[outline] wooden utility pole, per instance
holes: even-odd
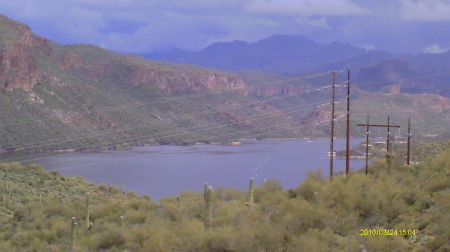
[[[387,125],[375,124],[368,124],[370,123],[364,124],[357,124],[357,126],[366,126],[368,132],[369,127],[386,127],[387,129],[387,143],[386,141],[387,149],[387,154],[388,172],[390,172],[390,167],[391,163],[390,163],[392,147],[390,143],[390,128],[400,128],[400,126],[398,125],[390,125],[390,118],[388,115],[388,123]],[[366,147],[366,161],[368,157],[368,147]],[[366,169],[366,175],[367,173],[367,167]],[[369,121],[369,116],[368,119]]]
[[[367,176],[368,172],[368,158],[369,142],[369,114],[367,117],[366,135],[366,158],[365,173]]]
[[[388,170],[388,174],[390,174],[392,169],[393,150],[391,149],[393,149],[392,142],[388,142],[389,147],[389,151],[388,151],[386,156],[387,160]]]
[[[331,107],[332,105],[331,118],[331,130],[330,149],[330,180],[332,180],[333,176],[333,169],[334,149],[334,141],[335,113],[335,87],[336,77],[336,73],[337,72],[333,71],[332,88],[332,100]]]
[[[348,72],[347,89],[347,113],[346,117],[347,121],[346,138],[346,175],[349,175],[350,167],[350,122],[350,68],[348,68]]]
[[[387,123],[388,121],[387,126],[387,152],[389,153],[390,146],[389,142],[390,144],[390,118],[388,115],[387,119]]]
[[[407,150],[407,165],[410,165],[410,152],[411,136],[411,119],[412,118],[408,117],[408,133]]]

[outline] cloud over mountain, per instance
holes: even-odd
[[[198,51],[215,42],[227,42],[237,40],[252,42],[278,34],[295,35],[303,35],[321,43],[329,43],[336,41],[358,45],[369,44],[380,50],[387,50],[403,53],[416,53],[434,42],[448,47],[446,34],[450,33],[450,0],[425,1],[401,0],[381,0],[377,1],[361,0],[221,0],[173,0],[169,1],[149,0],[114,0],[110,1],[88,0],[73,1],[43,0],[36,1],[24,0],[0,0],[3,14],[30,25],[37,34],[64,44],[83,43],[95,44],[114,51],[128,53],[146,53],[173,48]]]

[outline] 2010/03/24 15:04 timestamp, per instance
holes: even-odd
[[[360,235],[416,235],[416,230],[412,229],[360,229]]]

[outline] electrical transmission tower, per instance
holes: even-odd
[[[382,127],[387,128],[387,138],[386,142],[387,148],[386,146],[387,151],[387,155],[386,155],[388,166],[388,172],[389,174],[391,169],[392,163],[392,149],[390,137],[390,128],[400,128],[400,126],[398,125],[391,125],[390,122],[390,117],[387,118],[388,122],[386,125],[378,124],[369,124],[369,115],[367,118],[367,123],[365,124],[357,124],[357,126],[365,126],[366,128],[366,171],[365,171],[367,175],[368,171],[368,148],[369,140],[368,142],[369,134],[369,127]]]

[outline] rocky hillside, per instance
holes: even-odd
[[[89,45],[81,45],[63,46],[55,45],[54,56],[63,69],[88,81],[99,82],[109,79],[114,79],[126,86],[132,88],[142,84],[146,84],[150,83],[155,85],[160,89],[170,93],[190,90],[195,91],[236,91],[244,95],[248,92],[247,87],[243,80],[238,76],[222,72],[200,68],[184,66],[178,66],[171,64],[166,64],[148,60],[134,55],[123,55],[117,54]]]
[[[330,90],[317,88],[331,83],[331,75],[326,73],[316,78],[288,77],[275,74],[250,71],[232,73],[192,66],[153,61],[134,55],[123,55],[90,45],[61,45],[33,34],[28,26],[0,15],[0,98],[2,102],[0,109],[0,151],[51,151],[65,149],[86,150],[148,144],[184,144],[234,141],[244,138],[326,137],[329,132],[329,114]],[[421,74],[445,73],[445,67],[434,68],[420,62],[446,62],[444,55],[421,58],[417,57],[400,61],[395,60],[385,61],[370,68],[363,68],[352,92],[352,124],[365,120],[367,114],[382,119],[389,115],[403,121],[408,116],[412,116],[417,135],[439,135],[450,131],[448,127],[448,100],[440,96],[414,95],[404,95],[404,91],[414,92],[413,88],[432,87],[420,85],[425,79],[410,80],[407,84],[397,80]],[[448,84],[444,74],[432,79],[435,93]],[[337,100],[342,99],[345,94],[342,87],[337,89]],[[345,109],[342,103],[337,107],[339,117]],[[339,73],[338,83],[342,83],[345,73]],[[274,41],[268,40],[261,44],[275,46]],[[338,135],[342,136],[342,125],[338,123]],[[356,61],[366,62],[366,58],[355,57]],[[323,48],[308,42],[304,43],[315,48]],[[326,48],[335,48],[343,45],[333,44]],[[381,91],[385,93],[372,94],[367,91]],[[357,136],[356,127],[352,127],[353,135]],[[385,80],[393,80],[390,87]],[[384,83],[379,86],[375,85],[377,81]],[[279,42],[281,37],[274,39]]]
[[[387,116],[390,116],[391,124],[400,126],[400,132],[396,128],[392,133],[392,135],[406,137],[408,117],[411,117],[412,131],[416,140],[420,138],[435,137],[450,132],[450,128],[448,123],[450,120],[450,99],[436,94],[404,94],[362,93],[353,97],[351,105],[351,132],[354,137],[365,138],[365,128],[357,129],[356,124],[361,123],[365,123],[367,119],[367,115],[370,115],[370,122],[376,124],[387,124]],[[326,121],[330,120],[331,115],[329,106],[317,107],[307,115],[302,121],[305,125],[326,131],[329,130],[329,125],[317,125],[316,122]],[[345,137],[346,117],[346,103],[344,102],[336,105],[336,134],[341,137]],[[386,129],[374,128],[371,131],[371,137],[386,137]]]
[[[395,85],[400,88],[400,92],[413,93],[433,93],[445,96],[450,98],[450,52],[438,54],[425,54],[413,56],[409,56],[398,59],[387,60],[370,67],[362,68],[357,75],[358,82],[363,83],[379,83],[371,85],[362,85],[361,88],[370,91],[384,91],[389,90],[389,86]]]
[[[12,20],[4,16],[0,16],[0,84],[2,105],[0,109],[0,150],[9,150],[46,151],[64,149],[113,148],[117,146],[129,145],[228,141],[245,138],[284,137],[301,134],[297,128],[299,124],[282,112],[270,106],[260,107],[259,102],[248,98],[249,87],[241,77],[230,73],[186,65],[180,65],[151,61],[135,55],[123,55],[90,45],[61,45],[35,35],[28,26]]]
[[[141,84],[148,83],[154,84],[164,91],[173,92],[185,91],[189,89],[196,91],[206,91],[237,90],[243,94],[247,94],[246,86],[242,79],[237,76],[215,71],[210,71],[205,69],[184,67],[148,61],[133,55],[122,55],[107,51],[100,48],[88,45],[74,45],[64,46],[53,43],[48,40],[35,35],[28,26],[9,19],[4,16],[0,16],[0,21],[5,34],[2,33],[1,42],[1,62],[0,66],[1,80],[1,89],[10,91],[17,88],[29,91],[40,81],[48,80],[59,81],[53,75],[38,65],[39,61],[49,61],[63,70],[89,81],[98,82],[110,77],[119,78],[116,80],[130,87],[135,87]]]

